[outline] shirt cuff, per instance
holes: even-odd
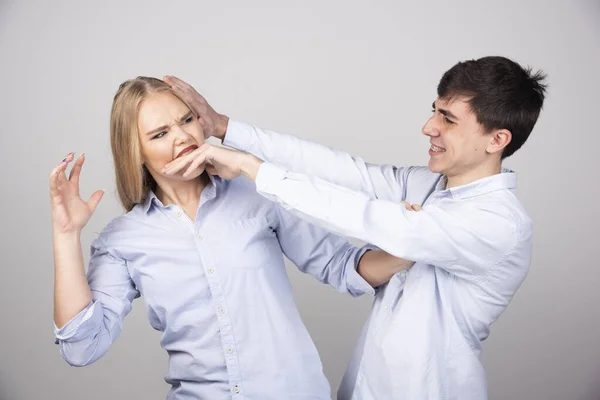
[[[346,280],[349,293],[353,296],[359,296],[363,294],[375,295],[376,291],[357,271],[360,260],[367,251],[375,249],[377,247],[369,245],[365,245],[356,252],[353,260],[354,262],[353,268],[347,268],[346,275],[347,273]]]
[[[256,188],[259,193],[263,193],[270,194],[269,190],[273,185],[282,180],[286,177],[287,171],[284,169],[274,164],[267,162],[263,162],[259,167],[256,177],[255,182]]]
[[[361,254],[361,258],[367,251],[372,251],[381,250],[380,248],[372,244],[367,243],[367,244],[362,247],[361,250],[363,250]],[[383,291],[383,290],[387,285],[389,281],[374,288],[373,289],[373,295],[376,297],[379,293]],[[355,267],[358,268],[358,262]],[[358,260],[360,261],[360,257]]]
[[[228,124],[225,136],[224,135],[223,145],[236,149],[241,150],[247,150],[250,146],[249,140],[253,137],[251,133],[252,133],[253,126],[238,121],[232,120],[230,117]]]
[[[54,322],[54,326],[55,344],[59,344],[62,341],[78,341],[85,337],[87,337],[90,329],[95,329],[98,323],[102,323],[102,312],[96,308],[101,307],[100,303],[97,301],[92,301],[82,310],[62,327],[58,328]]]

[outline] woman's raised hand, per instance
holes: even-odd
[[[105,191],[99,190],[94,192],[87,202],[82,199],[79,192],[79,180],[81,171],[85,158],[84,153],[76,160],[67,179],[66,171],[68,164],[74,160],[74,153],[69,153],[52,171],[49,178],[52,218],[54,233],[57,234],[80,233],[89,220],[101,199]]]

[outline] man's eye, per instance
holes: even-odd
[[[449,119],[447,118],[449,117],[444,116],[444,121],[449,124],[454,124],[454,122]]]
[[[193,121],[193,117],[190,117],[186,119],[184,123],[187,124],[191,123]]]
[[[155,140],[153,139],[158,139],[164,136],[164,134],[165,136],[167,132],[165,131],[163,132],[161,132],[156,135],[151,139]]]

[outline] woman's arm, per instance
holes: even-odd
[[[93,213],[103,194],[101,191],[95,192],[87,203],[79,196],[79,178],[82,166],[85,160],[83,154],[78,158],[73,167],[68,179],[66,175],[66,167],[74,158],[74,154],[70,153],[54,169],[50,175],[50,189],[53,235],[55,275],[54,290],[54,319],[57,326],[61,327],[69,321],[89,304],[92,298],[91,291],[85,276],[80,238],[81,232]]]
[[[361,277],[369,283],[374,288],[386,283],[397,273],[408,269],[415,263],[413,262],[395,257],[381,250],[369,250],[361,257],[357,270]]]
[[[55,334],[63,356],[68,363],[75,366],[83,366],[95,361],[105,353],[121,331],[122,321],[131,308],[131,301],[139,295],[130,278],[124,261],[111,254],[99,238],[93,241],[88,278],[85,273],[80,238],[81,231],[89,220],[103,195],[102,191],[95,192],[87,203],[79,196],[79,178],[84,159],[83,155],[78,158],[73,167],[68,178],[65,173],[67,166],[75,157],[71,152],[50,174],[50,190],[54,248],[55,277],[54,288],[54,312]]]

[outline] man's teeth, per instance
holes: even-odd
[[[435,152],[445,152],[446,150],[442,148],[438,147],[434,145],[431,145],[430,149]]]

